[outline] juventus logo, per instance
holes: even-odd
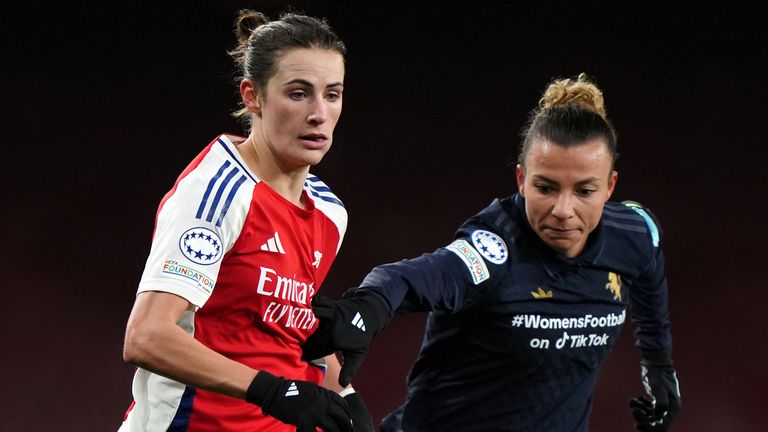
[[[605,288],[613,293],[613,299],[617,301],[621,301],[621,279],[619,275],[613,272],[609,272],[608,277],[608,283],[606,283]]]

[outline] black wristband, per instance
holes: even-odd
[[[262,370],[257,373],[257,374],[247,389],[245,400],[250,403],[263,407],[265,403],[274,391],[275,387],[279,387],[280,378],[266,371]]]

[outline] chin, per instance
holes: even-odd
[[[315,165],[321,162],[327,153],[327,149],[323,149],[323,151],[313,151],[308,154],[305,154],[303,158],[308,165]]]
[[[318,164],[322,161],[323,157],[318,157],[320,158],[315,158],[309,159],[306,161],[306,165],[313,166],[317,165]]]
[[[558,239],[553,240],[551,239],[545,242],[550,248],[559,253],[566,256],[570,256],[569,252],[573,250],[575,246],[575,243],[571,241],[557,240]]]
[[[324,157],[325,153],[321,154],[314,153],[316,154],[306,154],[298,155],[291,159],[291,164],[297,167],[301,167],[312,166],[316,165],[320,163]]]

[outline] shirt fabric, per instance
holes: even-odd
[[[523,196],[517,195],[496,201],[463,224],[449,245],[420,257],[376,267],[360,286],[383,295],[397,312],[429,311],[422,348],[408,376],[408,394],[403,406],[382,421],[382,432],[454,430],[469,431],[531,431],[586,432],[597,376],[624,323],[628,304],[635,327],[636,344],[643,349],[668,349],[671,345],[667,307],[667,281],[661,245],[661,232],[651,211],[634,202],[607,202],[599,226],[591,233],[583,253],[571,260],[553,251],[533,232],[525,215]]]
[[[311,310],[311,301],[328,272],[340,246],[346,229],[347,215],[342,203],[320,179],[310,173],[304,185],[306,208],[297,207],[257,178],[246,166],[234,145],[244,138],[221,134],[192,161],[160,203],[150,252],[137,292],[160,291],[175,294],[188,300],[194,307],[183,315],[178,325],[207,347],[237,362],[287,378],[321,383],[324,370],[302,360],[300,346],[316,328],[318,322]],[[294,431],[294,427],[262,414],[260,408],[242,400],[191,387],[139,368],[133,382],[134,403],[129,410],[120,431]]]

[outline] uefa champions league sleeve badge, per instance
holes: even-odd
[[[477,230],[472,233],[471,238],[473,244],[477,251],[489,262],[495,264],[502,264],[507,260],[508,252],[505,242],[497,235],[489,231],[483,230]]]
[[[195,263],[205,265],[215,264],[222,257],[222,242],[219,236],[212,230],[202,227],[196,227],[188,230],[181,235],[179,242],[179,247],[186,258]]]

